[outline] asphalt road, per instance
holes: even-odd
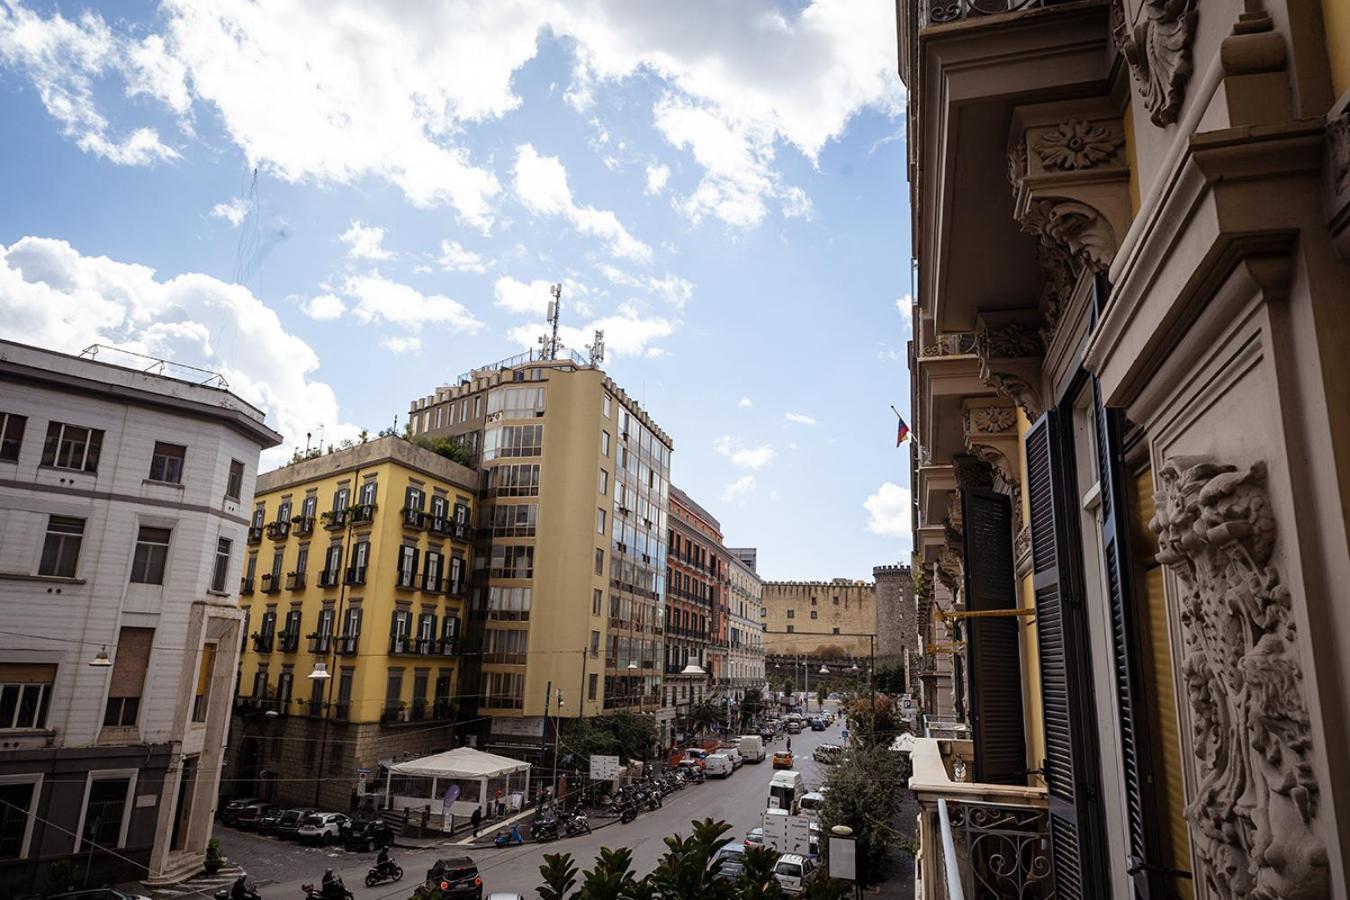
[[[546,843],[502,848],[466,848],[449,844],[415,851],[395,849],[393,854],[406,873],[402,882],[366,888],[363,880],[375,854],[349,853],[330,848],[305,847],[227,828],[216,829],[224,853],[256,879],[264,900],[302,900],[301,884],[319,881],[325,868],[331,867],[343,877],[357,900],[407,900],[435,858],[466,853],[478,863],[486,891],[516,892],[532,898],[539,882],[538,871],[544,853],[570,852],[581,870],[588,869],[601,848],[623,846],[632,849],[635,870],[644,873],[654,867],[665,850],[664,837],[675,833],[688,834],[690,821],[710,817],[732,824],[731,835],[738,840],[761,823],[773,770],[767,757],[761,764],[745,764],[727,779],[712,779],[669,796],[661,809],[641,814],[633,823],[605,825],[588,835]],[[796,764],[810,791],[824,782],[825,771],[811,760],[811,751],[822,742],[840,742],[841,722],[837,722],[823,733],[807,731],[791,737]],[[769,749],[782,749],[785,741],[780,736]],[[521,830],[526,833],[529,819],[523,819]]]

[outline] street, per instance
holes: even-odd
[[[224,827],[216,830],[224,853],[256,880],[263,898],[299,898],[302,883],[318,882],[327,866],[339,873],[358,900],[402,900],[408,897],[437,857],[467,854],[476,861],[484,878],[485,895],[494,891],[517,892],[530,898],[539,882],[538,868],[545,853],[571,852],[580,870],[588,869],[601,847],[626,846],[632,850],[635,870],[644,874],[656,865],[665,850],[664,838],[677,832],[687,833],[690,820],[708,817],[732,824],[731,837],[739,840],[760,823],[773,770],[769,758],[758,764],[747,763],[726,779],[712,779],[669,796],[661,809],[645,813],[628,825],[592,816],[592,825],[605,824],[589,835],[552,842],[503,848],[468,848],[449,843],[417,851],[395,848],[393,855],[406,872],[402,882],[366,888],[363,879],[375,855],[344,852],[338,849],[305,847]],[[827,773],[811,759],[811,751],[822,742],[841,742],[841,720],[822,732],[805,731],[791,737],[796,770],[802,773],[809,791],[818,788]],[[777,738],[768,752],[785,748],[785,737]],[[528,831],[528,818],[521,821],[521,832]]]

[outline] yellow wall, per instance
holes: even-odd
[[[407,538],[415,538],[420,551],[419,570],[424,567],[427,548],[439,549],[444,555],[442,578],[448,578],[451,553],[458,552],[465,558],[465,585],[471,568],[471,550],[467,543],[404,527],[401,513],[409,481],[416,479],[426,494],[425,511],[436,488],[445,490],[451,515],[456,502],[468,506],[472,524],[473,494],[463,487],[387,459],[258,493],[255,500],[265,506],[264,522],[272,522],[285,495],[291,496],[293,517],[300,514],[302,500],[310,488],[316,489],[318,515],[331,509],[338,485],[345,481],[352,490],[350,503],[355,504],[360,484],[373,474],[377,487],[375,516],[371,525],[353,527],[350,537],[345,530],[328,531],[318,519],[310,536],[292,533],[282,542],[264,536],[259,544],[247,547],[247,555],[258,554],[254,594],[240,597],[240,606],[249,612],[248,635],[258,632],[267,609],[277,612],[277,634],[284,630],[287,612],[301,610],[300,641],[296,652],[281,652],[278,639],[269,654],[256,652],[250,636],[242,656],[238,695],[250,696],[257,666],[267,663],[269,686],[274,692],[284,665],[291,665],[294,679],[289,713],[302,716],[307,708],[294,699],[310,700],[311,682],[307,677],[316,662],[325,661],[332,676],[327,685],[328,701],[337,702],[341,670],[351,668],[354,675],[349,721],[377,722],[384,707],[389,668],[403,668],[402,701],[412,701],[415,669],[429,669],[426,698],[433,701],[437,676],[450,674],[452,698],[459,692],[456,657],[389,655],[392,617],[400,602],[413,613],[413,634],[422,612],[435,612],[438,638],[444,617],[459,617],[463,634],[467,601],[457,597],[396,588],[397,548]],[[320,611],[327,604],[335,609],[334,635],[341,634],[346,610],[355,603],[363,610],[356,655],[313,654],[307,636],[317,631]],[[364,585],[318,586],[327,548],[337,538],[344,544],[343,569],[351,564],[351,547],[359,540],[370,540],[370,554]],[[263,594],[261,575],[271,571],[274,548],[284,547],[283,576],[294,571],[301,544],[310,545],[304,588]]]
[[[1021,657],[1025,729],[1027,737],[1028,769],[1039,769],[1045,757],[1045,740],[1043,723],[1037,628],[1033,616],[1018,620],[1022,624],[1020,649]],[[1029,493],[1025,487],[1027,480],[1027,465],[1025,451],[1025,439],[1031,425],[1019,407],[1017,413],[1018,435],[1018,478],[1024,487],[1021,493],[1021,514],[1023,523],[1029,523]],[[1033,574],[1029,573],[1022,578],[1019,587],[1019,608],[1034,609]],[[1042,785],[1045,780],[1037,775],[1035,782]]]
[[[1322,0],[1323,19],[1334,92],[1339,97],[1350,89],[1350,5],[1343,0]]]

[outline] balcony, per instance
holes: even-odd
[[[419,576],[419,589],[426,593],[433,594],[438,594],[442,593],[445,580],[438,575],[429,579],[424,576]]]
[[[247,543],[251,545],[260,543],[265,529],[261,526],[250,526],[247,537]]]
[[[285,585],[287,589],[293,591],[305,588],[306,573],[302,571],[289,573],[286,577]]]
[[[909,786],[919,799],[919,900],[949,900],[954,897],[1012,897],[1039,900],[1055,896],[1045,790],[1041,788],[972,783],[964,779],[972,767],[973,746],[971,741],[924,738],[915,740],[911,756],[913,771]]]
[[[351,585],[361,585],[365,584],[366,576],[366,566],[351,566],[346,569],[344,579],[346,584]]]
[[[314,516],[297,516],[292,519],[294,533],[299,536],[303,536],[313,534],[315,523]]]
[[[358,525],[370,524],[373,520],[374,514],[376,507],[376,503],[364,503],[352,507],[351,511],[351,524],[355,526]]]
[[[343,635],[335,639],[335,654],[342,656],[356,656],[359,639],[359,634],[353,634],[351,635]]]
[[[279,573],[266,573],[261,576],[261,591],[265,594],[271,594],[278,593],[282,587],[282,579]]]
[[[324,528],[328,530],[339,530],[347,526],[348,518],[348,509],[325,511],[321,516]]]
[[[324,569],[319,572],[317,583],[319,587],[328,588],[337,587],[339,580],[339,570],[335,569]]]
[[[249,596],[253,594],[255,589],[255,583],[253,577],[242,577],[240,585],[240,594],[243,596]]]
[[[278,648],[281,652],[294,652],[298,650],[300,638],[299,632],[281,631],[276,636]]]
[[[314,632],[310,634],[307,638],[309,642],[309,650],[312,654],[321,655],[326,655],[331,649],[333,637],[331,634]]]
[[[425,530],[428,526],[429,517],[422,510],[415,508],[406,508],[401,511],[401,518],[404,527],[417,530]]]
[[[283,541],[289,536],[291,525],[290,520],[279,520],[267,524],[265,527],[267,537],[273,541]]]
[[[395,587],[399,590],[410,590],[419,589],[423,580],[422,575],[416,573],[410,574],[399,571],[395,577]]]
[[[920,28],[978,17],[1020,12],[1052,5],[1056,0],[924,0],[920,6]]]
[[[251,635],[254,651],[260,653],[270,653],[273,648],[274,637],[271,633],[256,632]]]

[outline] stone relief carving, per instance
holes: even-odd
[[[1044,410],[1039,392],[1026,378],[1007,372],[996,372],[988,369],[987,365],[982,360],[980,377],[983,382],[991,386],[1002,396],[1020,406],[1029,419],[1033,421],[1039,417]]]
[[[1024,231],[1038,235],[1043,243],[1053,247],[1058,244],[1068,251],[1070,257],[1087,264],[1101,272],[1108,268],[1117,246],[1114,230],[1104,216],[1087,204],[1072,200],[1044,199],[1033,201],[1019,222]]]
[[[1014,410],[1005,406],[981,406],[965,410],[967,434],[1005,434],[1014,431],[1016,427],[1016,416]]]
[[[1025,139],[1019,141],[1008,151],[1008,179],[1015,195],[1020,189],[1028,167],[1028,153]]]
[[[1124,141],[1124,135],[1117,130],[1072,119],[1043,135],[1034,147],[1044,166],[1066,170],[1082,170],[1110,160]]]
[[[1120,46],[1139,88],[1139,95],[1154,124],[1162,128],[1176,121],[1184,99],[1185,88],[1193,69],[1191,46],[1195,32],[1197,17],[1194,0],[1145,0],[1138,20],[1132,27],[1121,21]]]
[[[1001,327],[984,331],[977,340],[983,340],[988,354],[995,357],[1006,358],[1043,355],[1044,345],[1037,330],[1020,322],[1009,322]]]
[[[1327,850],[1317,832],[1319,788],[1311,763],[1311,734],[1289,592],[1270,560],[1276,536],[1276,523],[1267,498],[1263,463],[1244,469],[1196,458],[1175,458],[1158,471],[1157,513],[1149,525],[1160,541],[1159,561],[1175,572],[1182,592],[1179,603],[1183,644],[1181,672],[1191,710],[1192,746],[1199,782],[1187,811],[1196,848],[1198,871],[1216,897],[1303,900],[1330,896]]]
[[[1339,193],[1350,190],[1350,107],[1346,107],[1338,116],[1329,117],[1327,124],[1327,133],[1329,144],[1328,160],[1331,167],[1332,185],[1334,192]]]

